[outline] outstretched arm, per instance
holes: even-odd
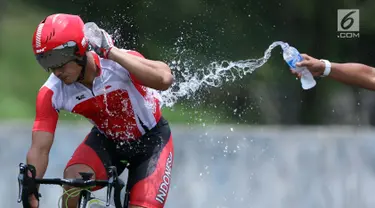
[[[375,90],[375,68],[363,64],[355,63],[345,63],[341,64],[337,63],[332,63],[332,68],[329,77],[336,80],[346,84],[358,86],[364,88],[371,90]]]
[[[342,83],[359,87],[375,91],[375,68],[368,66],[364,64],[356,63],[331,63],[331,69],[327,77],[331,78]],[[298,67],[305,67],[315,76],[322,76],[326,68],[326,64],[322,61],[310,56],[306,54],[302,54],[304,60],[297,64]]]

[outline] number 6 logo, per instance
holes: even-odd
[[[340,23],[342,28],[346,30],[353,26],[354,22],[354,21],[353,17],[350,16],[356,12],[357,11],[352,11],[350,12],[346,15],[344,17],[341,21],[341,23]],[[345,25],[346,21],[347,23],[349,20],[349,23]]]
[[[358,32],[359,30],[359,10],[357,9],[339,9],[338,12],[338,31],[345,32],[354,32],[354,31]]]

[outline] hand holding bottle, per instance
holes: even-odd
[[[296,66],[299,67],[303,67],[307,68],[314,77],[317,77],[322,75],[325,69],[325,64],[321,61],[306,54],[302,54],[300,55],[305,59],[300,62],[296,63]],[[292,73],[298,75],[296,76],[301,77],[301,73],[292,70],[291,68]]]
[[[285,61],[291,68],[292,72],[296,73],[300,75],[301,84],[303,89],[307,90],[312,88],[316,85],[316,81],[311,73],[303,64],[307,63],[302,61],[306,61],[303,56],[299,53],[297,49],[293,47],[288,45],[287,43],[283,43],[281,46],[283,50],[283,57]]]

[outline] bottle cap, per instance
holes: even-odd
[[[281,43],[281,46],[283,50],[289,47],[289,44],[285,42],[284,41],[282,45]]]

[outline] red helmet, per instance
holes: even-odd
[[[70,61],[74,60],[85,55],[88,47],[88,43],[84,34],[84,23],[80,17],[76,15],[66,14],[54,14],[45,18],[38,26],[34,33],[32,44],[34,53],[40,65],[47,70],[63,66],[65,64]]]

